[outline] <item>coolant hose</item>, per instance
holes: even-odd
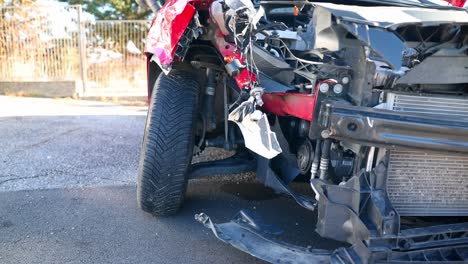
[[[323,180],[327,180],[328,176],[328,170],[330,157],[331,139],[325,139],[324,142],[322,150],[322,153],[320,161],[320,179]]]
[[[315,153],[312,165],[311,166],[311,179],[316,178],[318,173],[319,163],[320,158],[321,154],[321,146],[322,142],[321,139],[317,139],[316,144]]]

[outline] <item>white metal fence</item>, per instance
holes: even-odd
[[[32,7],[0,7],[0,81],[44,81],[75,80],[81,83],[85,91],[100,90],[109,90],[130,91],[138,89],[145,89],[146,69],[145,58],[143,52],[145,37],[149,27],[149,21],[96,21],[88,14],[82,12],[81,6],[59,6],[53,7],[36,6]]]

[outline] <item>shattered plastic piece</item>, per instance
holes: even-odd
[[[229,116],[229,120],[235,122],[239,127],[244,138],[246,147],[256,153],[270,160],[283,151],[282,150],[276,137],[275,133],[271,131],[269,123],[266,115],[258,110],[252,111],[253,107],[253,103],[249,100],[241,104],[240,106],[233,110]]]
[[[257,110],[256,110],[250,115],[250,119],[253,121],[259,121],[261,118],[263,114],[261,111]]]

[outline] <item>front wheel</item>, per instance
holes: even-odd
[[[154,86],[148,112],[140,159],[137,192],[137,200],[140,207],[145,211],[157,216],[171,215],[177,212],[183,203],[188,179],[188,174],[193,154],[194,129],[198,104],[199,90],[199,85],[195,76],[191,72],[173,69],[168,75],[160,74]]]

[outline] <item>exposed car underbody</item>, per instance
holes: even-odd
[[[323,237],[350,243],[350,247],[332,251],[307,249],[272,241],[247,212],[240,212],[230,223],[214,224],[206,214],[197,215],[197,219],[213,231],[218,238],[269,262],[319,263],[330,262],[345,263],[422,262],[426,261],[462,263],[468,261],[468,88],[468,15],[466,10],[445,6],[404,4],[405,1],[316,1],[264,1],[252,3],[246,0],[189,1],[167,1],[158,12],[148,38],[147,51],[150,66],[155,61],[166,74],[179,62],[189,62],[193,67],[206,70],[207,87],[221,86],[216,94],[207,88],[204,103],[203,127],[197,152],[208,146],[218,146],[230,149],[246,147],[256,157],[245,162],[238,156],[226,161],[196,164],[192,167],[192,176],[256,170],[258,179],[276,191],[290,195],[304,208],[318,211],[317,232]],[[301,174],[306,176],[316,197],[298,194],[287,186]],[[239,129],[227,124],[227,119],[237,124]],[[221,108],[216,112],[216,101],[221,101]],[[408,223],[416,217],[418,225]]]

